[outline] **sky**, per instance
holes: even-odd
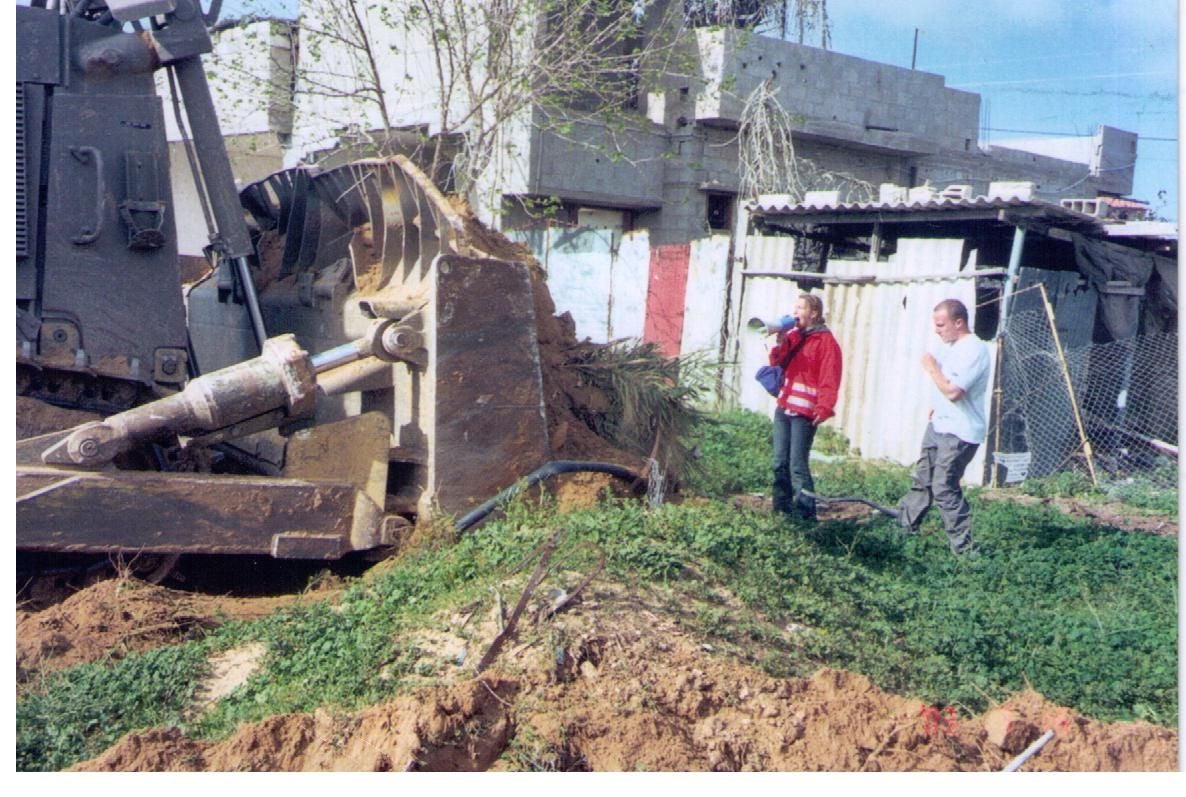
[[[982,118],[981,145],[1015,146],[1018,139],[1050,138],[1054,134],[1091,136],[1099,123],[1135,132],[1140,136],[1132,197],[1149,201],[1158,214],[1175,221],[1178,217],[1178,13],[1177,0],[934,0],[827,0],[834,51],[904,67],[911,67],[915,28],[919,29],[915,68],[945,76],[948,87],[980,93]]]

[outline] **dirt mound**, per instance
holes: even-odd
[[[431,771],[482,771],[488,769],[506,747],[513,727],[510,712],[517,685],[496,675],[445,688],[429,690],[354,714],[318,713],[276,716],[247,726],[224,742],[214,743],[190,739],[174,728],[161,728],[131,734],[97,758],[71,768],[75,771],[402,771],[421,769]]]
[[[443,645],[435,683],[390,702],[358,712],[276,716],[244,727],[219,743],[190,739],[176,729],[157,728],[130,734],[100,756],[77,766],[77,770],[462,771],[515,769],[620,771],[637,770],[684,771],[727,770],[794,771],[996,771],[1016,755],[990,742],[984,716],[950,716],[917,700],[884,693],[863,676],[824,668],[810,678],[775,678],[720,654],[678,625],[670,607],[636,591],[605,584],[566,612],[534,628],[524,628],[490,670],[479,677],[457,665],[456,652]],[[1177,734],[1145,723],[1100,724],[1027,691],[1004,704],[1036,732],[1051,727],[1057,736],[1023,768],[1032,771],[1173,770],[1177,763]],[[475,662],[482,651],[470,651],[463,660]]]
[[[115,578],[99,582],[42,611],[36,612],[17,611],[16,662],[18,688],[34,681],[41,676],[79,664],[108,658],[119,659],[131,653],[186,640],[229,619],[251,619],[265,616],[284,606],[309,597],[299,595],[259,598],[233,598],[179,592],[132,579]],[[333,593],[317,593],[317,599],[328,599]]]

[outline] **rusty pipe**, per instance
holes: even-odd
[[[359,390],[374,390],[392,387],[393,382],[392,363],[375,357],[366,357],[317,374],[317,387],[319,392],[327,396],[332,396]]]

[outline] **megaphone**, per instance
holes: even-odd
[[[746,323],[749,330],[758,332],[768,335],[776,334],[792,327],[796,325],[796,317],[789,315],[784,315],[776,322],[767,322],[758,317],[753,317]]]

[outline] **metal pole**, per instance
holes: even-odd
[[[913,49],[912,56],[911,69],[914,70],[916,66],[916,61],[918,46],[919,29],[915,27],[914,34]]]
[[[224,257],[232,262],[236,271],[257,343],[262,351],[267,336],[247,258],[254,253],[217,116],[201,59],[194,57],[183,59],[172,65],[182,97],[201,171],[200,179],[206,189],[217,228],[218,246]]]
[[[1020,266],[1026,231],[1024,227],[1019,225],[1015,227],[1014,236],[1002,296],[996,337],[999,338],[1005,333],[1009,304]]]

